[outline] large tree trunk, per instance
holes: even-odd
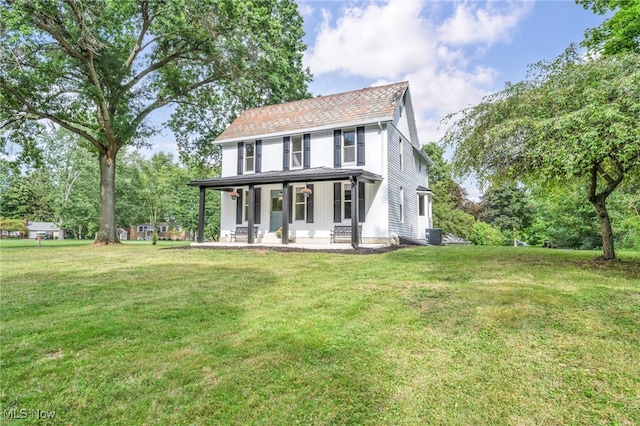
[[[606,205],[606,196],[600,195],[589,201],[594,205],[597,212],[598,218],[600,223],[603,247],[603,258],[606,260],[612,260],[616,259],[614,244],[613,234],[610,220]]]
[[[625,170],[621,165],[617,164],[619,172],[617,176],[611,177],[608,173],[604,171],[601,164],[595,163],[592,168],[589,185],[589,200],[595,208],[597,213],[601,228],[602,241],[603,247],[603,260],[616,260],[613,235],[610,218],[606,206],[606,199],[617,187],[623,181]],[[602,175],[607,184],[600,194],[597,193],[598,173]]]
[[[116,231],[115,208],[115,184],[116,154],[110,155],[104,153],[99,153],[99,159],[101,176],[100,179],[101,197],[100,210],[100,228],[93,243],[98,244],[109,244],[120,243]]]

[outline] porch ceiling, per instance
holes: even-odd
[[[286,171],[272,171],[253,174],[242,175],[200,180],[195,180],[188,183],[189,186],[222,190],[230,190],[230,187],[249,185],[297,182],[315,182],[324,181],[347,180],[352,177],[357,177],[359,181],[371,183],[382,180],[381,176],[362,169],[336,169],[324,167]]]

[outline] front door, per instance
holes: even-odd
[[[281,190],[271,190],[270,217],[270,232],[276,232],[282,225],[282,199]]]

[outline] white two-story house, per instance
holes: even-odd
[[[391,243],[399,237],[423,239],[427,228],[432,228],[432,193],[429,189],[428,169],[434,162],[420,149],[408,81],[338,94],[251,109],[241,114],[215,141],[222,146],[222,177],[189,182],[200,189],[200,220],[198,240],[203,242],[205,190],[221,190],[221,237],[228,236],[243,228],[257,230],[256,234],[249,232],[247,238],[249,243],[264,241],[299,242],[329,242],[338,234],[347,232],[347,239],[355,248],[360,243]]]

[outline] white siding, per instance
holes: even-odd
[[[361,168],[381,176],[383,181],[365,185],[366,219],[363,225],[363,238],[374,238],[386,240],[392,233],[415,238],[424,238],[424,230],[430,223],[430,203],[425,207],[429,213],[426,217],[418,219],[418,200],[416,190],[418,185],[427,186],[427,165],[423,162],[422,172],[419,168],[420,161],[409,140],[408,110],[404,109],[402,115],[396,114],[398,127],[391,123],[376,123],[365,126],[365,166],[346,165],[345,168]],[[314,223],[310,224],[305,221],[293,221],[290,225],[291,236],[298,238],[320,238],[326,240],[334,226],[333,217],[333,182],[314,182]],[[334,167],[334,133],[332,129],[311,133],[311,144],[310,167]],[[262,171],[281,171],[283,164],[283,137],[262,139]],[[223,192],[221,203],[221,238],[228,238],[229,232],[236,228],[236,202]],[[259,226],[259,240],[270,229],[270,190],[281,190],[283,185],[263,185],[261,193],[261,222]],[[222,176],[235,176],[237,172],[237,142],[223,145]],[[399,221],[399,187],[404,188],[404,221]],[[399,141],[402,137],[404,172],[399,169]],[[350,220],[343,220],[341,224],[350,225]],[[301,182],[291,185],[296,186],[305,184]],[[340,130],[356,129],[352,127]],[[300,135],[292,132],[291,136]]]
[[[400,106],[396,111],[394,119],[394,124],[399,132],[408,140],[411,138],[409,124],[408,116],[408,112],[406,108],[405,101],[404,97],[402,98]]]
[[[237,174],[237,143],[233,144],[222,144],[222,162],[221,175],[222,177],[233,176]]]
[[[388,196],[389,232],[412,238],[424,238],[425,223],[429,221],[430,216],[424,221],[418,221],[418,199],[416,190],[419,185],[427,186],[427,176],[426,165],[420,172],[412,144],[407,140],[393,124],[389,124],[387,128],[388,138]],[[400,220],[400,188],[404,189],[403,212],[403,220]],[[400,147],[402,147],[403,153],[404,169],[400,172]],[[403,143],[399,144],[401,138]]]
[[[315,182],[313,195],[314,213],[314,223],[308,223],[304,220],[293,220],[289,227],[291,236],[301,238],[320,238],[329,239],[331,231],[335,225],[351,225],[351,220],[347,219],[335,224],[333,220],[333,182]],[[382,184],[378,182],[373,184],[365,184],[365,210],[366,216],[362,231],[363,238],[387,238],[387,226],[386,191],[381,189]],[[271,190],[281,190],[283,185],[261,185],[261,203],[260,215],[261,223],[257,224],[260,237],[269,232],[270,226],[271,202]],[[228,193],[223,193],[221,201],[221,238],[228,238],[230,231],[236,228],[236,201],[231,199]],[[304,182],[290,184],[294,187],[304,186]],[[247,222],[243,216],[243,225],[247,226]],[[340,181],[343,186],[348,181]],[[242,188],[243,194],[247,187]],[[344,219],[344,209],[342,215]]]
[[[262,148],[262,172],[271,171],[277,171],[282,170],[283,162],[283,143],[282,138],[263,139]]]
[[[384,131],[379,128],[377,124],[365,126],[365,166],[345,165],[344,168],[362,168],[384,177],[386,170],[384,158]],[[333,129],[311,133],[311,144],[310,167],[334,167],[333,151]],[[262,140],[262,172],[271,171],[283,171],[283,137]],[[222,144],[222,177],[233,176],[237,175],[237,142]],[[299,133],[292,133],[291,136],[302,135]],[[256,139],[248,139],[249,142]],[[348,129],[355,129],[354,126]]]

